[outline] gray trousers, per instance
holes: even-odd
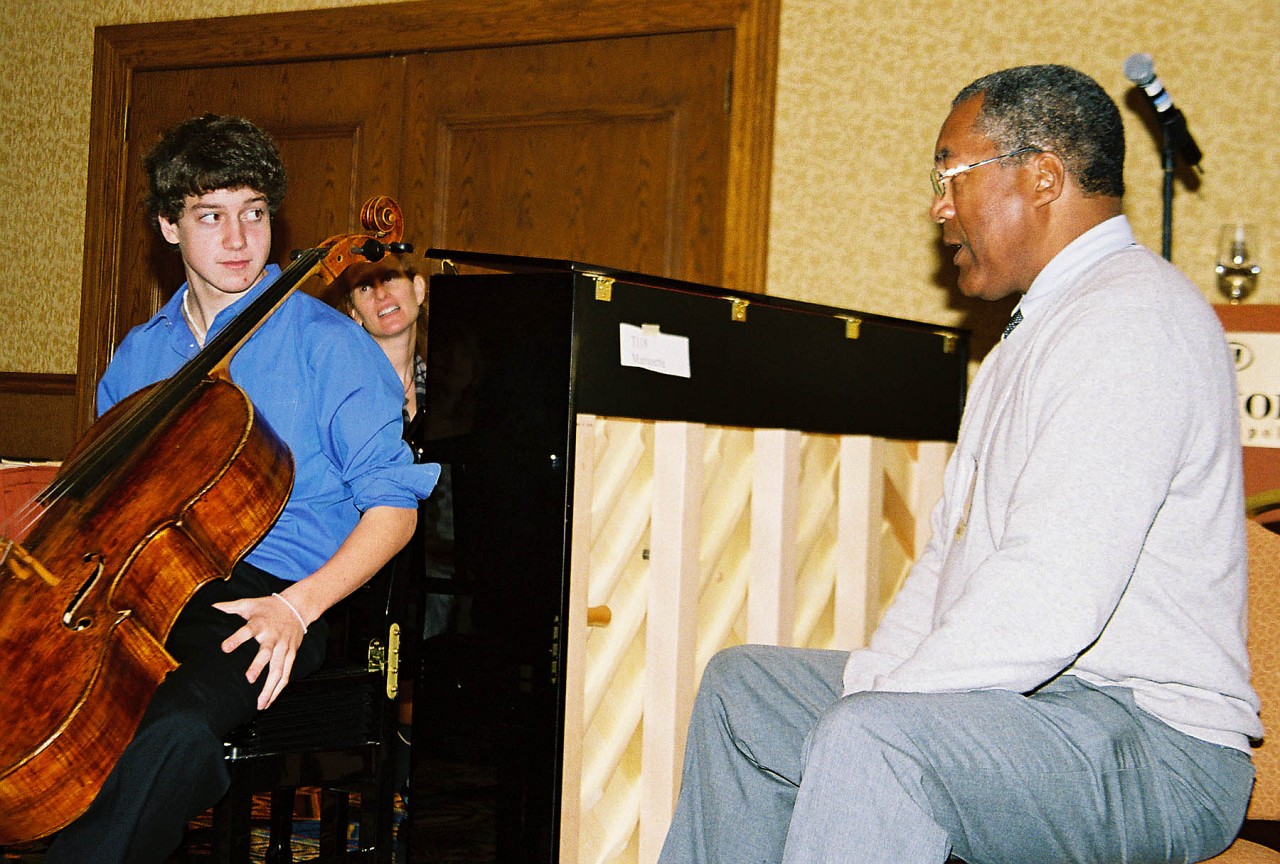
[[[691,719],[679,802],[661,855],[660,864],[941,864],[951,855],[973,864],[1107,864],[1123,862],[1198,862],[1228,846],[1243,820],[1254,771],[1246,753],[1186,736],[1136,707],[1128,689],[1095,687],[1065,676],[1029,696],[998,690],[948,694],[870,693],[841,697],[845,653],[744,645],[718,653],[706,669]]]

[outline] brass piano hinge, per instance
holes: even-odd
[[[389,630],[389,647],[387,664],[386,687],[386,694],[388,699],[395,699],[398,693],[398,678],[400,663],[400,637],[401,629],[399,623],[392,623]]]
[[[560,649],[561,633],[561,617],[557,614],[554,618],[552,627],[550,651],[550,683],[554,685],[558,683],[560,668],[561,653]]]
[[[591,277],[595,282],[595,298],[597,301],[610,302],[612,298],[612,288],[615,281],[613,278],[596,275]]]
[[[860,336],[860,330],[862,322],[858,317],[843,317],[845,324],[845,338],[852,340],[857,340]]]
[[[747,317],[747,308],[749,305],[749,301],[741,298],[731,298],[731,320],[738,322],[745,322]]]
[[[451,260],[446,258],[429,258],[425,259],[433,271],[432,275],[438,275],[455,276],[459,274],[457,268]]]
[[[943,352],[946,354],[954,354],[958,342],[958,338],[957,334],[946,331],[936,331],[937,335],[941,336],[943,340]]]
[[[387,653],[386,648],[380,640],[373,639],[369,641],[367,657],[367,670],[370,672],[383,672],[386,668]]]

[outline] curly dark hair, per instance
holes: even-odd
[[[1058,154],[1085,194],[1120,197],[1124,196],[1123,167],[1125,148],[1123,124],[1116,104],[1094,79],[1072,68],[1060,65],[1034,65],[1006,69],[980,78],[961,90],[952,103],[953,107],[974,96],[983,95],[983,103],[976,122],[977,130],[1004,152],[1028,146]]]
[[[245,118],[206,114],[182,122],[168,130],[142,160],[150,181],[147,211],[152,227],[159,231],[158,216],[174,223],[182,215],[186,196],[197,196],[220,189],[251,188],[266,197],[269,212],[273,214],[278,210],[286,190],[286,176],[277,146],[267,133]]]

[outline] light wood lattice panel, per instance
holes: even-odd
[[[722,648],[747,642],[844,649],[861,646],[928,535],[928,512],[939,493],[949,444],[602,418],[583,415],[578,423],[568,656],[561,862],[650,862],[656,859],[677,793],[686,725],[699,676],[710,656]]]

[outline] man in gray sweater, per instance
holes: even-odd
[[[1253,780],[1247,742],[1261,733],[1245,647],[1246,566],[1234,372],[1218,321],[1196,287],[1171,265],[1137,244],[1122,212],[1124,133],[1116,105],[1092,79],[1064,66],[1033,66],[995,72],[960,91],[937,139],[932,214],[954,254],[962,293],[990,301],[1021,295],[1005,335],[975,377],[928,544],[866,648],[844,653],[743,645],[716,655],[705,672],[690,727],[681,794],[661,862],[933,864],[954,856],[969,862],[1187,862],[1210,857],[1228,846],[1242,820]]]

